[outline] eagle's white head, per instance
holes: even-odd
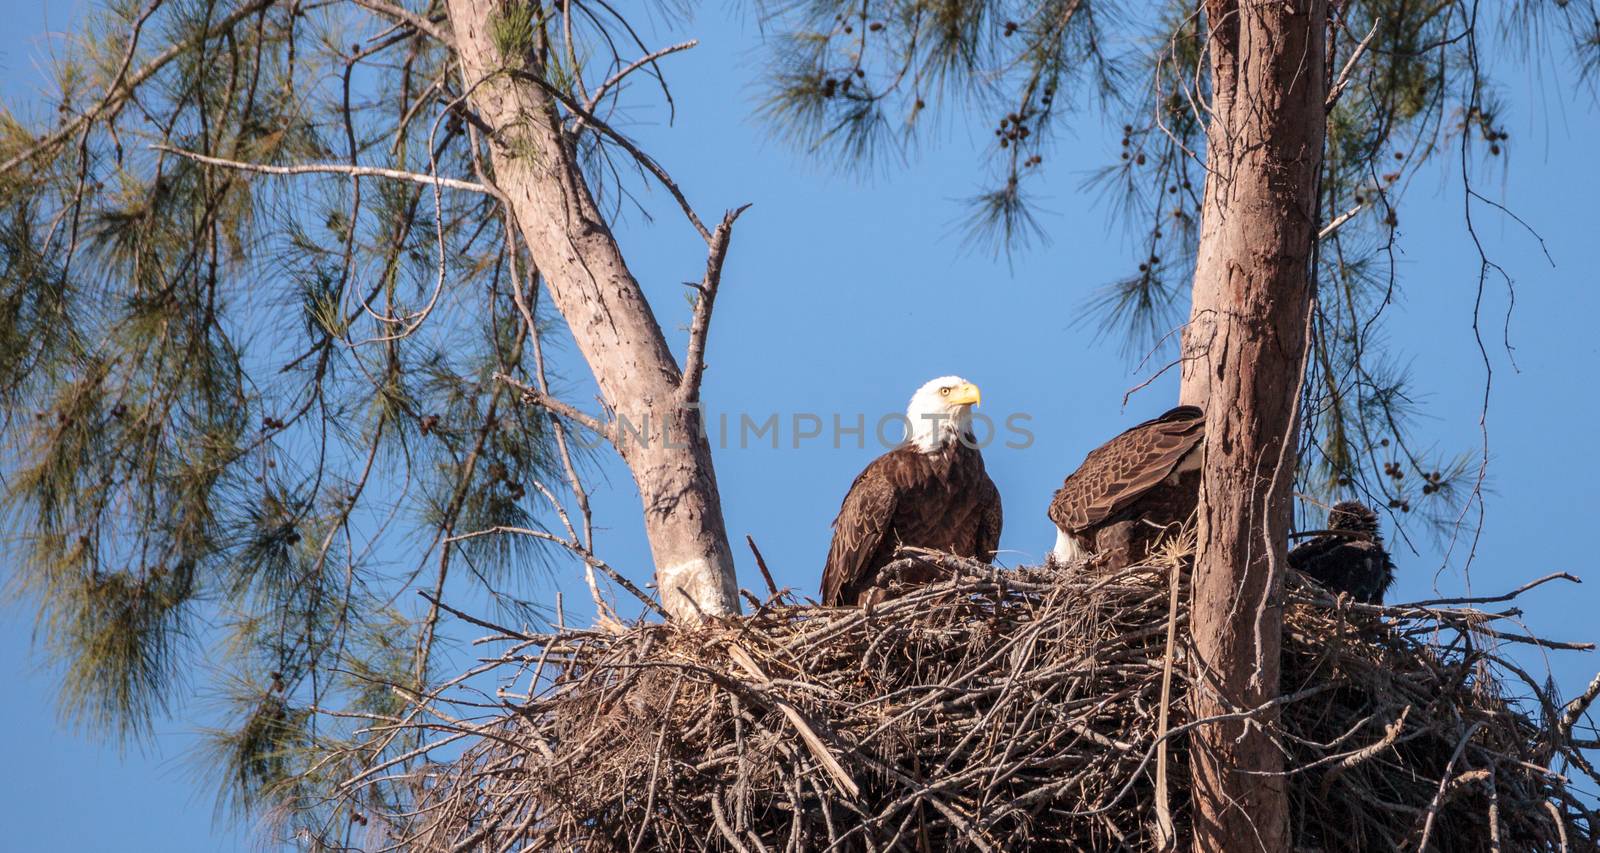
[[[906,414],[910,427],[908,440],[917,445],[922,452],[931,453],[949,445],[961,435],[973,433],[971,409],[980,403],[980,392],[977,386],[958,376],[943,376],[925,383],[911,398]]]

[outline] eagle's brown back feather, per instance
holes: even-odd
[[[1057,527],[1070,534],[1089,536],[1092,528],[1112,520],[1138,502],[1140,498],[1175,472],[1179,464],[1204,439],[1204,418],[1202,410],[1192,406],[1179,406],[1159,417],[1132,427],[1089,453],[1082,465],[1067,477],[1050,504],[1048,514]]]

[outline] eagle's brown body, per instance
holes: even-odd
[[[963,441],[953,441],[936,451],[924,452],[914,445],[903,445],[873,460],[852,483],[833,526],[834,533],[821,584],[824,604],[836,606],[877,602],[887,596],[875,583],[882,568],[893,560],[895,549],[903,545],[926,548],[991,561],[998,545],[1003,518],[998,491],[986,472],[980,452]]]
[[[1154,543],[1190,518],[1197,504],[1204,425],[1204,413],[1195,406],[1179,406],[1154,419],[1131,428],[1091,452],[1080,467],[1067,477],[1049,505],[1048,516],[1063,536],[1069,537],[1081,552],[1092,553],[1102,565],[1119,566],[1144,558]]]
[[[1386,551],[1379,531],[1377,513],[1357,501],[1346,501],[1333,505],[1326,525],[1331,532],[1309,539],[1289,551],[1288,559],[1291,566],[1306,574],[1331,591],[1348,593],[1356,601],[1371,604],[1382,604],[1385,594],[1394,581],[1395,567]]]

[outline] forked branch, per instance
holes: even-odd
[[[429,36],[447,47],[453,47],[452,40],[433,21],[384,0],[355,0],[356,4],[409,26],[418,32]]]
[[[680,399],[687,404],[698,402],[705,364],[704,360],[706,343],[714,302],[719,288],[734,221],[751,205],[747,204],[726,212],[711,236],[704,278],[698,286],[687,354],[680,386]]]
[[[542,391],[503,373],[497,372],[494,377],[520,391],[524,402],[540,406],[555,414],[572,421],[598,434],[610,442],[614,440],[611,427],[592,416]]]

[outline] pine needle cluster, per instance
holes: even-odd
[[[1096,121],[1121,130],[1119,146],[1086,182],[1130,235],[1132,270],[1085,298],[1087,320],[1143,366],[1173,352],[1185,317],[1204,197],[1208,103],[1206,20],[1194,2],[1141,6],[1086,0],[1021,3],[1010,0],[814,0],[762,6],[768,28],[777,33],[764,113],[776,132],[822,159],[845,168],[876,167],[886,155],[903,156],[943,118],[993,130],[980,170],[988,187],[968,200],[972,245],[1005,253],[1054,236],[1037,213],[1057,135]],[[1439,448],[1415,422],[1419,399],[1404,365],[1407,353],[1385,338],[1383,316],[1405,285],[1397,265],[1403,196],[1422,169],[1448,167],[1462,183],[1470,207],[1484,213],[1498,207],[1475,191],[1474,177],[1512,154],[1505,109],[1483,57],[1487,50],[1514,57],[1532,51],[1573,58],[1574,82],[1593,84],[1600,57],[1600,14],[1592,0],[1504,4],[1363,0],[1334,4],[1326,22],[1330,97],[1323,168],[1315,214],[1322,235],[1315,262],[1317,301],[1302,397],[1303,448],[1297,490],[1315,504],[1354,494],[1391,511],[1403,530],[1453,531],[1485,489],[1484,453]],[[1511,282],[1479,245],[1482,273],[1475,287]]]

